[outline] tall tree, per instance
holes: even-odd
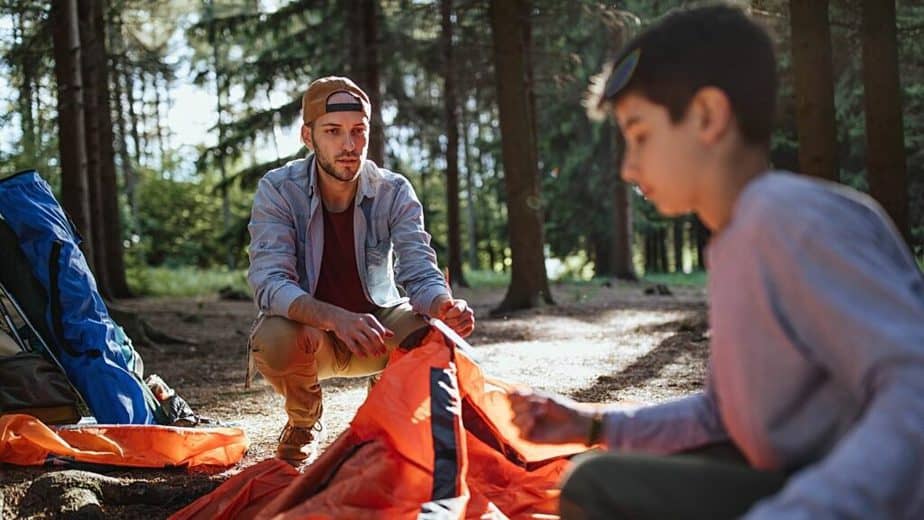
[[[458,152],[459,138],[458,105],[456,93],[454,49],[453,51],[453,9],[452,0],[440,0],[441,18],[441,46],[443,62],[443,82],[444,86],[443,101],[446,126],[446,187],[448,231],[448,262],[450,282],[464,287],[468,286],[463,274],[462,265],[459,190],[459,163]]]
[[[106,44],[105,16],[103,12],[106,2],[93,2],[97,4],[93,12],[93,25],[96,43],[93,50],[97,55],[96,60],[100,65],[97,69],[96,91],[95,95],[99,109],[95,116],[98,120],[100,162],[99,166],[100,192],[103,222],[101,228],[104,234],[101,248],[106,258],[106,277],[111,297],[128,297],[132,295],[128,287],[123,254],[121,215],[119,208],[117,175],[115,165],[114,137],[112,115],[112,97],[110,88],[109,63],[109,55]]]
[[[799,158],[800,168],[803,173],[831,180],[838,181],[837,150],[835,119],[830,25],[828,18],[828,0],[790,0],[790,10],[793,70],[796,102],[796,119],[799,143]]]
[[[502,311],[533,307],[542,302],[553,303],[545,267],[542,208],[539,185],[534,117],[528,56],[529,49],[530,2],[526,0],[492,0],[489,8],[492,31],[505,183],[507,199],[509,239],[512,257],[511,281],[504,299],[496,311]]]
[[[104,246],[105,236],[103,225],[105,218],[103,214],[101,168],[102,160],[100,136],[100,122],[99,113],[108,105],[100,105],[98,93],[101,89],[99,82],[101,69],[104,65],[99,56],[105,56],[105,52],[100,53],[98,47],[101,43],[96,40],[95,21],[94,11],[98,6],[96,0],[78,0],[79,29],[81,45],[81,71],[83,83],[84,123],[84,142],[87,158],[87,179],[89,191],[89,207],[92,230],[92,240],[89,248],[93,256],[93,267],[98,289],[104,297],[111,298],[111,293],[108,276],[109,270]]]
[[[207,5],[209,20],[209,43],[212,49],[213,66],[216,94],[216,111],[218,135],[218,145],[216,153],[216,157],[221,179],[220,188],[222,200],[222,215],[223,233],[227,233],[231,224],[230,204],[229,199],[225,155],[225,133],[223,118],[223,100],[225,92],[224,70],[222,65],[221,54],[218,47],[219,43],[216,32],[214,5],[214,0],[209,0]],[[235,257],[229,242],[226,254],[226,265],[230,270],[235,266]]]
[[[117,139],[119,163],[124,184],[124,189],[129,210],[129,221],[128,226],[130,231],[135,231],[138,217],[137,213],[136,188],[138,183],[137,176],[132,160],[129,155],[125,107],[133,101],[129,95],[122,96],[126,89],[125,84],[125,71],[128,67],[127,60],[124,55],[123,19],[121,11],[111,9],[109,13],[110,18],[107,47],[110,51],[110,69],[113,73],[112,80],[112,95],[115,111],[115,124],[118,131]]]
[[[51,17],[55,64],[55,75],[57,82],[59,151],[60,151],[62,205],[84,238],[83,250],[88,262],[92,263],[93,228],[89,208],[90,193],[87,172],[87,153],[85,148],[83,86],[81,67],[81,51],[77,0],[63,0],[52,4]]]
[[[38,147],[35,121],[33,107],[33,101],[35,97],[35,84],[37,73],[37,61],[32,46],[32,39],[26,20],[26,11],[15,12],[13,30],[15,45],[19,55],[15,62],[19,67],[19,77],[15,78],[18,83],[19,98],[18,103],[18,109],[20,116],[20,126],[22,134],[23,154],[29,162],[35,161]]]
[[[469,128],[463,107],[461,111],[462,131],[461,133],[464,153],[465,153],[466,192],[466,205],[468,248],[468,258],[470,269],[474,270],[479,268],[477,249],[478,239],[474,191],[475,161],[473,158],[472,148],[469,141]]]
[[[674,262],[673,271],[679,273],[683,273],[683,256],[684,234],[685,219],[682,217],[678,217],[673,219],[672,223],[673,253]]]
[[[369,96],[372,107],[369,149],[369,157],[380,166],[385,166],[385,148],[384,125],[382,117],[382,107],[383,99],[381,91],[380,66],[380,53],[379,19],[381,10],[378,5],[378,0],[364,0],[364,21],[365,53],[363,83]]]
[[[633,281],[637,279],[633,258],[633,229],[631,196],[629,187],[620,177],[625,143],[621,133],[617,130],[613,132],[615,144],[612,148],[613,152],[612,163],[617,177],[612,186],[613,214],[613,232],[612,251],[613,274],[617,279]]]
[[[348,14],[350,39],[349,46],[349,73],[353,75],[353,79],[368,95],[372,106],[368,158],[381,166],[385,165],[385,149],[384,126],[382,116],[381,72],[380,9],[378,0],[351,0]]]
[[[896,35],[896,14],[894,0],[862,0],[863,78],[867,149],[867,171],[871,195],[879,201],[895,222],[906,241],[910,240],[910,229],[908,219],[908,187],[906,169]]]

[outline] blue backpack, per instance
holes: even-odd
[[[67,376],[83,397],[97,422],[103,424],[155,424],[164,420],[157,401],[135,371],[138,358],[130,340],[112,319],[98,291],[95,279],[79,246],[81,238],[53,195],[48,183],[32,169],[0,181],[0,215],[16,236],[19,247],[31,264],[33,274],[47,293],[47,303],[43,319],[50,338],[44,338],[64,369]]]

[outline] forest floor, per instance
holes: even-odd
[[[618,282],[611,284],[553,284],[554,305],[490,318],[488,312],[502,300],[504,288],[459,289],[456,296],[466,298],[476,311],[477,326],[469,342],[477,349],[484,371],[493,376],[568,395],[582,402],[628,401],[655,402],[684,395],[701,388],[704,377],[708,343],[704,289],[696,287],[670,286],[671,295],[645,294],[651,284]],[[69,472],[69,478],[49,482],[50,470],[0,466],[0,518],[165,518],[249,465],[273,456],[277,437],[286,420],[281,399],[259,375],[250,389],[244,389],[246,338],[255,312],[251,302],[212,298],[146,298],[119,302],[133,309],[155,327],[173,335],[193,339],[197,344],[139,347],[148,374],[158,374],[201,414],[245,429],[251,445],[243,461],[232,468],[197,471],[118,470],[101,479],[89,473]],[[326,442],[334,440],[346,427],[367,393],[366,379],[337,379],[324,382]],[[81,495],[64,491],[94,486],[100,503],[70,515],[64,514]]]

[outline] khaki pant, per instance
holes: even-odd
[[[319,381],[335,377],[357,377],[375,374],[384,370],[389,354],[376,357],[355,357],[344,344],[331,332],[325,331],[277,316],[260,316],[254,324],[250,339],[250,351],[256,367],[264,377],[285,400],[285,407],[290,423],[296,426],[307,427],[314,425],[322,414],[322,392]],[[379,309],[373,313],[384,326],[396,334],[385,341],[389,353],[397,347],[410,348],[417,346],[430,328],[412,309],[407,303],[395,307]]]

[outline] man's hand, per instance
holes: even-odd
[[[533,442],[551,444],[583,443],[587,441],[595,409],[590,405],[581,404],[564,397],[551,395],[526,389],[513,391],[508,395],[513,413],[513,422],[520,430],[520,437]]]
[[[385,338],[394,336],[393,332],[385,327],[372,314],[358,314],[318,300],[307,294],[303,294],[294,300],[287,311],[289,319],[320,329],[333,332],[345,345],[354,354],[362,357],[383,355],[388,352],[384,342]]]
[[[473,331],[475,322],[474,317],[474,313],[465,300],[452,298],[447,295],[443,295],[436,298],[432,304],[430,315],[444,322],[458,334],[463,338],[469,336]]]
[[[369,356],[379,356],[387,353],[385,338],[393,337],[394,333],[379,322],[377,318],[371,314],[358,314],[336,307],[332,306],[334,310],[329,315],[327,328],[337,336],[350,350],[354,354],[362,357]]]

